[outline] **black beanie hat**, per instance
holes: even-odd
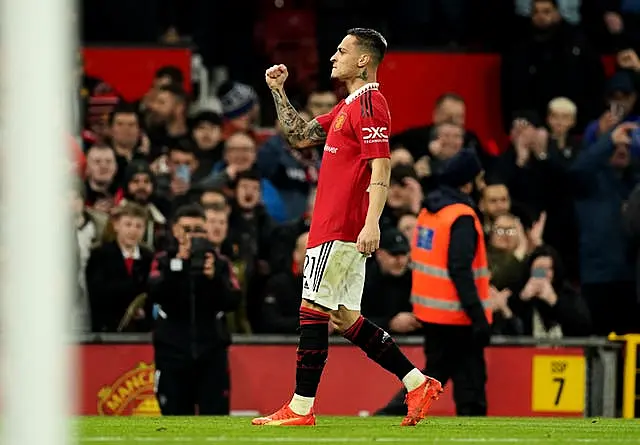
[[[438,183],[452,187],[457,188],[469,183],[473,182],[478,175],[482,170],[481,164],[474,150],[465,148],[449,159],[443,162],[439,170],[436,174]]]
[[[128,185],[131,180],[133,179],[136,174],[148,174],[153,182],[154,177],[153,173],[148,162],[138,159],[136,159],[131,161],[125,169],[124,180],[125,185]]]

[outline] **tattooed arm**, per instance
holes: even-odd
[[[327,134],[318,121],[315,118],[308,122],[304,120],[290,103],[283,89],[272,89],[271,91],[273,96],[280,125],[288,141],[292,147],[301,148],[317,145],[322,143],[326,140]]]
[[[318,121],[314,119],[309,122],[305,121],[298,113],[289,101],[284,91],[283,85],[288,75],[288,71],[285,65],[280,64],[268,68],[265,73],[265,80],[271,91],[274,99],[280,124],[287,139],[292,147],[301,148],[322,144],[326,139],[326,133]]]

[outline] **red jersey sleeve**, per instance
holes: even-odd
[[[353,107],[352,118],[354,129],[360,140],[361,154],[364,159],[385,158],[390,158],[389,134],[390,130],[390,114],[387,103],[383,95],[377,91],[367,91],[357,99],[359,102],[360,107]]]
[[[320,115],[315,118],[322,127],[326,133],[328,133],[332,123],[341,108],[343,104],[344,100],[342,100],[327,114]]]

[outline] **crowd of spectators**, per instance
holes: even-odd
[[[431,124],[393,135],[391,185],[381,221],[382,234],[380,248],[369,261],[361,311],[389,332],[402,335],[419,333],[421,326],[411,314],[410,240],[423,199],[435,185],[439,165],[465,147],[476,150],[484,166],[486,186],[474,191],[488,243],[488,254],[494,289],[495,333],[541,337],[605,335],[611,332],[640,332],[640,311],[634,266],[640,249],[640,121],[637,94],[640,83],[640,62],[631,31],[640,11],[640,1],[623,1],[614,8],[598,6],[603,28],[579,26],[581,18],[572,0],[516,2],[521,21],[528,21],[521,34],[503,54],[502,101],[510,142],[495,156],[465,123],[465,98],[445,90],[433,106]],[[255,126],[260,106],[255,87],[229,80],[217,90],[222,113],[204,108],[193,109],[183,86],[183,74],[173,66],[160,69],[147,93],[135,103],[125,103],[101,80],[85,77],[83,146],[78,151],[80,178],[71,194],[77,234],[78,282],[77,319],[81,329],[99,332],[133,331],[144,332],[151,330],[153,308],[135,303],[145,294],[154,253],[166,249],[172,236],[172,219],[178,207],[197,202],[206,210],[206,234],[220,254],[228,258],[243,294],[239,309],[226,315],[231,332],[296,334],[307,236],[314,204],[314,191],[322,161],[322,147],[291,149],[276,124],[272,132]],[[327,112],[339,101],[333,90],[315,90],[299,108],[308,119]],[[604,36],[615,41],[617,72],[606,80],[600,56]]]

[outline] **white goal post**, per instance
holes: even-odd
[[[74,67],[77,28],[73,18],[75,4],[70,0],[1,0],[0,17],[0,163],[2,170],[0,175],[1,207],[0,281],[2,286],[1,329],[2,403],[2,436],[4,445],[65,445],[72,442],[70,414],[73,406],[70,388],[73,355],[70,346],[71,333],[70,300],[75,293],[72,283],[72,228],[70,216],[70,198],[71,170],[69,164]]]

